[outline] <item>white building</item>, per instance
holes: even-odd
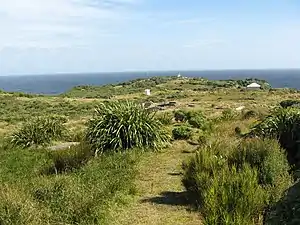
[[[248,88],[246,89],[252,90],[256,90],[261,89],[261,85],[260,85],[256,83],[252,83],[246,87]]]
[[[151,94],[151,90],[150,89],[146,89],[145,91],[145,95],[150,96]]]

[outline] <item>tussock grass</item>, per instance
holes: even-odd
[[[86,139],[96,151],[104,152],[110,150],[124,150],[134,148],[146,148],[157,149],[161,147],[164,143],[168,141],[168,136],[161,128],[161,123],[155,118],[155,114],[148,111],[139,104],[128,101],[117,101],[115,102],[109,102],[101,104],[96,110],[95,116],[89,122]]]
[[[24,124],[22,128],[18,131],[13,134],[11,138],[11,142],[15,145],[25,148],[33,146],[44,145],[50,144],[54,140],[58,140],[63,137],[66,130],[64,126],[66,119],[62,117],[56,117],[50,116],[52,117],[39,117],[32,120]]]

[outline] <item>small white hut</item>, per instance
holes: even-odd
[[[145,91],[145,95],[150,96],[151,94],[151,90],[150,89],[146,89]]]
[[[256,83],[252,83],[248,85],[247,88],[247,89],[252,90],[256,90],[261,89],[261,85],[260,85]]]

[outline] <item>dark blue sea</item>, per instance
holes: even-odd
[[[286,70],[242,70],[196,71],[168,71],[146,72],[131,72],[115,73],[73,74],[34,75],[12,76],[0,76],[0,89],[10,92],[19,92],[54,95],[65,92],[75,86],[82,85],[101,85],[121,82],[138,78],[142,78],[156,76],[164,76],[177,75],[179,72],[182,76],[193,77],[204,77],[212,80],[227,79],[254,78],[266,79],[274,88],[285,88],[283,87],[300,89],[300,69],[288,69]]]

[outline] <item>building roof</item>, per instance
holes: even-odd
[[[259,88],[262,86],[256,83],[251,83],[251,84],[246,87],[249,88]]]

